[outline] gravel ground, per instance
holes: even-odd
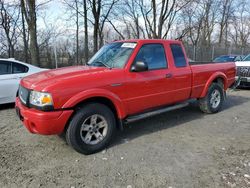
[[[127,188],[142,187],[170,187],[174,188],[181,187],[250,187],[250,91],[246,90],[228,91],[228,98],[221,112],[213,115],[208,115],[201,113],[195,104],[185,108],[167,113],[131,124],[115,138],[111,146],[102,152],[87,156],[77,153],[66,144],[64,140],[56,136],[41,136],[28,133],[16,116],[13,107],[8,105],[1,106],[0,115],[0,187],[88,187],[123,187]]]

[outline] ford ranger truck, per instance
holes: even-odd
[[[191,100],[197,100],[201,111],[209,114],[218,112],[221,108],[225,98],[225,92],[235,81],[236,68],[234,62],[204,64],[195,62],[195,65],[189,65],[183,45],[180,41],[168,40],[126,40],[110,43],[102,47],[91,59],[86,66],[77,66],[57,69],[31,75],[21,80],[19,90],[19,94],[16,100],[16,110],[19,117],[28,130],[32,133],[44,135],[56,135],[64,134],[66,138],[67,143],[77,151],[84,154],[91,154],[106,148],[115,134],[117,130],[122,129],[125,124],[161,113],[187,106]]]

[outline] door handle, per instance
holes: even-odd
[[[166,78],[172,78],[173,75],[171,73],[167,73],[169,74],[166,74]]]

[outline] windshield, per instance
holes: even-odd
[[[250,54],[246,56],[243,60],[244,61],[250,61]]]
[[[136,45],[136,43],[128,42],[114,42],[116,43],[111,43],[104,46],[93,56],[87,64],[91,66],[105,66],[111,68],[123,68],[132,52]]]
[[[234,59],[238,56],[221,56],[216,58],[215,57],[214,62],[232,62],[236,60]]]

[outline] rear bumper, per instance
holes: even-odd
[[[21,104],[20,100],[16,97],[16,110],[18,115],[20,119],[28,130],[32,133],[37,134],[48,135],[59,134],[63,132],[64,128],[70,117],[73,112],[73,110],[64,110],[48,112],[45,112],[30,108],[28,108]]]

